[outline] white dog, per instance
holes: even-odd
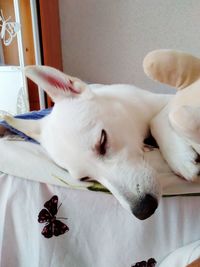
[[[124,207],[129,210],[138,218],[142,220],[147,218],[153,214],[157,207],[159,199],[161,195],[161,188],[155,172],[151,166],[144,160],[144,140],[149,133],[150,122],[167,104],[174,97],[170,95],[155,94],[142,90],[130,85],[104,85],[96,86],[88,85],[76,78],[67,75],[55,69],[45,66],[31,66],[26,68],[26,75],[37,84],[46,91],[55,103],[51,114],[40,120],[25,120],[6,117],[7,122],[17,129],[23,132],[27,135],[35,139],[43,146],[54,161],[60,166],[68,170],[73,178],[80,179],[84,177],[89,177],[97,180],[110,190]],[[173,129],[167,126],[165,131],[166,119],[160,121],[154,122],[154,132],[160,129],[161,135],[169,136],[171,144],[168,148],[163,145],[162,149],[168,149],[167,155],[171,158],[174,170],[179,172],[185,177],[193,178],[199,171],[199,166],[194,162],[190,162],[192,169],[188,168],[180,170],[179,165],[184,165],[189,161],[188,157],[197,155],[191,155],[191,148],[175,133]],[[186,152],[181,159],[180,156],[176,162],[176,152],[177,147]]]

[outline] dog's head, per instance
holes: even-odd
[[[160,187],[155,177],[154,171],[148,165],[145,161],[142,148],[143,144],[143,139],[141,132],[139,118],[140,114],[130,114],[129,107],[125,105],[116,97],[100,93],[106,89],[103,87],[97,91],[91,90],[89,85],[78,79],[67,75],[59,71],[49,67],[41,66],[32,66],[26,68],[26,75],[46,91],[55,103],[51,114],[42,119],[36,121],[11,118],[8,122],[12,126],[38,141],[43,146],[54,161],[60,166],[68,170],[72,177],[79,179],[83,177],[90,177],[97,180],[109,189],[124,207],[129,210],[137,217],[142,220],[147,218],[154,213],[157,207],[160,194]]]

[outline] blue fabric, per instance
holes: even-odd
[[[46,116],[51,113],[52,109],[53,108],[48,108],[50,109],[44,109],[39,111],[35,111],[23,114],[17,115],[16,114],[15,118],[19,118],[29,120],[37,120],[42,118]],[[19,131],[11,126],[5,121],[0,120],[0,125],[4,126],[5,128],[9,130],[13,133],[21,137],[26,141],[29,141],[34,143],[38,143],[38,142]]]

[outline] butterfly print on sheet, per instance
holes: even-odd
[[[130,267],[155,267],[157,262],[156,263],[155,259],[151,258],[147,261],[143,261],[135,263],[136,264]]]
[[[46,208],[41,210],[38,216],[38,222],[41,223],[46,223],[41,233],[45,238],[51,238],[54,234],[54,236],[58,236],[63,234],[69,230],[68,226],[59,220],[57,219],[67,219],[65,218],[56,218],[57,213],[61,205],[58,207],[58,196],[54,195],[49,201],[45,202],[44,207]]]

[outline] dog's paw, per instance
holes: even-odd
[[[173,172],[189,181],[193,181],[197,179],[200,175],[200,145],[198,149],[197,145],[193,144],[192,141],[177,133],[171,126],[168,119],[169,110],[170,106],[166,107],[161,113],[152,120],[151,125],[151,132],[158,144],[163,157],[166,161]]]
[[[200,155],[190,146],[188,146],[188,148],[185,147],[184,152],[180,153],[175,152],[172,158],[172,159],[169,160],[169,164],[175,173],[180,176],[184,178],[189,181],[193,181],[197,180],[200,176]]]

